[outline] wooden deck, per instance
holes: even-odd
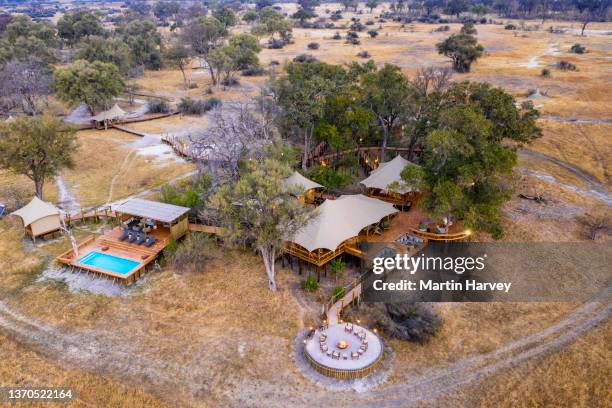
[[[119,238],[122,233],[121,228],[117,227],[100,236],[91,236],[78,245],[78,256],[75,255],[72,249],[65,252],[56,258],[58,262],[80,270],[85,270],[91,272],[123,282],[129,283],[134,281],[143,274],[147,265],[154,261],[167,245],[170,241],[170,230],[163,228],[159,228],[148,234],[157,236],[157,241],[149,248],[143,245],[139,245],[125,241],[119,241]],[[135,261],[141,264],[126,275],[123,275],[92,266],[79,263],[77,260],[94,251]]]

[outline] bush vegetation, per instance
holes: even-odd
[[[169,113],[170,111],[170,107],[168,102],[164,100],[158,99],[153,99],[147,102],[147,112],[150,113],[154,114]]]

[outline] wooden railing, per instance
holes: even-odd
[[[452,241],[465,239],[471,235],[471,232],[468,230],[457,233],[447,234],[443,234],[421,231],[418,229],[413,228],[409,228],[409,232],[410,232],[420,237],[426,238],[433,241]]]

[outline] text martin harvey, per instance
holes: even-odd
[[[469,291],[503,291],[508,293],[512,284],[509,282],[478,282],[474,280],[467,280],[463,282],[456,282],[452,280],[441,282],[437,282],[430,280],[420,280],[416,282],[411,280],[402,279],[396,282],[384,282],[381,280],[375,280],[373,283],[373,289],[379,291],[384,291],[388,290],[397,291]]]

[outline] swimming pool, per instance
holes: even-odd
[[[142,264],[139,262],[115,256],[93,251],[79,259],[77,262],[86,265],[109,271],[121,275],[126,275],[136,267]]]

